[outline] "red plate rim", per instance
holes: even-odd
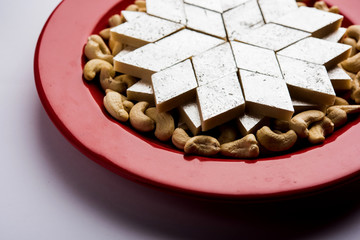
[[[88,36],[105,28],[108,17],[129,5],[131,0],[92,0],[63,0],[48,19],[39,38],[35,53],[34,66],[35,82],[40,99],[47,113],[58,129],[73,145],[90,158],[110,170],[131,180],[175,191],[208,198],[235,199],[260,199],[286,197],[317,191],[352,178],[360,172],[360,149],[356,144],[356,137],[360,135],[359,117],[330,136],[323,145],[311,147],[281,156],[259,159],[252,161],[209,158],[193,156],[189,157],[178,151],[156,141],[152,138],[142,136],[125,125],[116,122],[107,115],[102,106],[102,93],[91,84],[86,83],[82,80],[83,48]],[[352,22],[360,22],[359,17],[352,13],[358,8],[345,8]],[[351,2],[358,6],[357,0],[345,1],[347,6]]]

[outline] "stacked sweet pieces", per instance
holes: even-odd
[[[335,92],[351,91],[354,80],[338,65],[354,53],[354,47],[339,43],[347,33],[341,26],[343,16],[329,11],[322,2],[316,3],[324,10],[308,7],[299,7],[295,0],[170,0],[166,1],[155,0],[137,1],[120,14],[109,19],[110,28],[103,30],[100,35],[109,42],[112,55],[101,37],[92,34],[85,48],[85,54],[90,60],[84,67],[84,78],[91,81],[99,71],[101,87],[108,92],[104,99],[105,107],[112,116],[122,122],[129,121],[136,130],[146,132],[155,130],[155,136],[162,141],[172,140],[173,144],[187,153],[194,153],[209,156],[220,152],[226,156],[241,158],[252,158],[259,156],[259,146],[269,151],[284,151],[290,149],[297,142],[297,138],[308,138],[311,143],[320,143],[334,130],[334,121],[325,116],[327,109],[333,119],[338,115],[328,106],[334,106],[337,97]],[[346,113],[358,111],[358,106],[336,107]],[[215,129],[220,129],[220,136],[198,135]],[[195,137],[189,137],[189,132],[179,128],[175,129],[175,123],[186,127]],[[174,119],[174,112],[179,113],[181,119]],[[335,122],[336,127],[341,125]]]

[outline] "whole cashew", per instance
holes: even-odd
[[[222,155],[230,157],[239,158],[254,158],[258,157],[260,152],[259,151],[258,143],[254,135],[255,134],[248,134],[248,135],[238,140],[230,142],[223,144],[220,146],[221,150],[220,151]]]
[[[139,6],[135,5],[136,4],[132,4],[130,5],[124,10],[129,11],[139,11]]]
[[[99,32],[99,34],[103,39],[108,40],[110,39],[110,28],[106,28],[102,30]]]
[[[350,56],[348,57],[351,57],[355,55],[358,51],[356,48],[357,42],[355,39],[349,37],[345,37],[347,38],[344,38],[343,43],[348,45],[352,46]]]
[[[290,129],[294,130],[296,133],[300,138],[304,138],[308,137],[309,133],[308,128],[309,125],[314,122],[321,121],[325,116],[324,112],[317,110],[309,110],[300,113],[294,116],[290,121]]]
[[[136,5],[140,8],[146,8],[146,2],[143,0],[136,0],[135,2],[135,6]]]
[[[98,35],[91,35],[88,39],[88,41],[86,45],[85,44],[84,52],[87,58],[91,60],[92,59],[101,59],[106,61],[112,64],[113,62],[113,56],[112,56],[110,51],[105,43],[102,38]]]
[[[150,103],[142,101],[134,105],[129,114],[130,120],[131,125],[137,130],[143,132],[149,132],[154,130],[155,126],[155,122],[143,112],[148,108],[149,104]]]
[[[155,121],[155,126],[156,124],[155,131],[155,136],[161,141],[166,141],[170,140],[172,136],[175,129],[175,124],[172,115],[166,112],[158,112],[156,108],[152,107],[153,108],[148,108],[145,112],[145,114],[153,120]]]
[[[112,65],[109,63],[103,60],[99,59],[92,59],[85,64],[83,72],[84,78],[89,81],[93,80],[96,77],[97,73],[101,72],[102,69],[108,71],[110,76],[114,76],[115,74],[115,72]]]
[[[129,116],[128,112],[125,110],[122,101],[121,96],[119,93],[115,92],[108,92],[105,96],[103,100],[103,101],[105,108],[111,116],[118,120],[122,122],[126,122],[128,120]]]
[[[100,72],[100,83],[102,87],[104,90],[109,89],[116,91],[120,93],[125,93],[127,89],[127,88],[131,86],[137,82],[137,79],[131,76],[127,75],[121,75],[114,78],[115,74],[114,70],[112,69],[106,68],[102,68]]]
[[[360,71],[360,52],[354,55],[355,56],[350,57],[342,62],[341,61],[341,65],[345,70],[356,74],[357,73]]]
[[[130,111],[134,105],[134,103],[128,100],[127,97],[119,93],[121,95],[121,99],[123,104],[124,109],[129,113],[130,113]],[[106,95],[108,92],[114,92],[114,90],[108,89],[106,89],[105,91]]]
[[[122,23],[121,16],[119,14],[115,14],[111,16],[108,21],[110,28],[120,25]]]
[[[222,144],[234,141],[236,139],[237,135],[237,128],[230,124],[224,124],[219,127],[220,133],[221,131],[219,138],[218,136],[218,141]]]
[[[220,152],[220,144],[217,139],[210,136],[206,136],[201,135],[190,138],[187,142],[184,147],[184,152],[190,154],[194,154],[206,156],[211,156],[215,155]]]
[[[336,6],[332,6],[330,9],[324,1],[317,1],[316,3],[315,1],[314,7],[317,9],[325,11],[334,13],[338,13],[340,12],[338,7]]]
[[[309,132],[309,136],[308,139],[310,143],[315,144],[319,144],[324,142],[325,141],[325,137],[330,134],[333,133],[334,129],[334,124],[331,119],[327,118],[329,117],[324,117],[321,121],[314,123],[314,125],[310,128]]]
[[[353,100],[358,104],[360,104],[360,72],[358,73],[357,73],[354,79],[353,79],[351,92],[351,96],[350,96],[352,100]]]
[[[348,101],[340,97],[336,97],[335,100],[334,105],[349,105]]]
[[[286,132],[290,130],[289,125],[289,121],[276,119],[273,119],[271,123],[272,123],[271,125],[272,129],[281,131],[282,132]]]
[[[190,138],[189,136],[184,129],[180,128],[176,128],[173,133],[172,138],[172,143],[179,149],[184,150],[185,145],[186,143]]]
[[[266,149],[270,151],[275,152],[285,151],[293,147],[297,140],[297,135],[294,130],[289,130],[289,131],[285,133],[281,133],[272,131],[269,127],[265,126],[263,127],[257,131],[256,136],[260,144]]]
[[[338,106],[332,106],[327,109],[327,113],[326,117],[330,119],[334,124],[334,127],[337,128],[343,125],[347,122],[347,113],[343,110],[342,109],[337,107]]]
[[[353,25],[349,27],[348,28],[346,32],[346,36],[347,36],[356,40],[357,44],[356,46],[357,50],[360,50],[360,25]]]

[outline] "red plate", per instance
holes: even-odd
[[[103,94],[95,84],[85,83],[82,78],[83,48],[88,36],[106,27],[108,18],[132,2],[129,0],[65,0],[54,11],[47,22],[40,36],[35,55],[35,80],[40,98],[50,118],[67,139],[81,151],[96,162],[120,175],[139,182],[199,196],[232,199],[244,199],[285,197],[317,191],[355,177],[360,169],[360,151],[357,139],[360,134],[359,118],[337,131],[327,139],[324,145],[311,147],[281,156],[249,161],[209,158],[193,156],[189,157],[169,146],[137,133],[128,126],[116,122],[107,115],[102,106]],[[331,4],[337,4],[347,17],[347,24],[354,22],[360,23],[360,16],[355,11],[360,8],[360,2],[356,0],[340,1],[331,0]]]

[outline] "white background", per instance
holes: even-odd
[[[79,152],[61,135],[48,118],[38,98],[34,83],[33,70],[33,55],[38,36],[47,18],[60,0],[0,0],[1,88],[0,146],[1,154],[0,177],[0,239],[8,240],[31,239],[200,239],[360,239],[360,184],[356,183],[333,192],[310,198],[271,204],[243,205],[197,200],[169,194],[133,183],[114,174],[94,163]]]

